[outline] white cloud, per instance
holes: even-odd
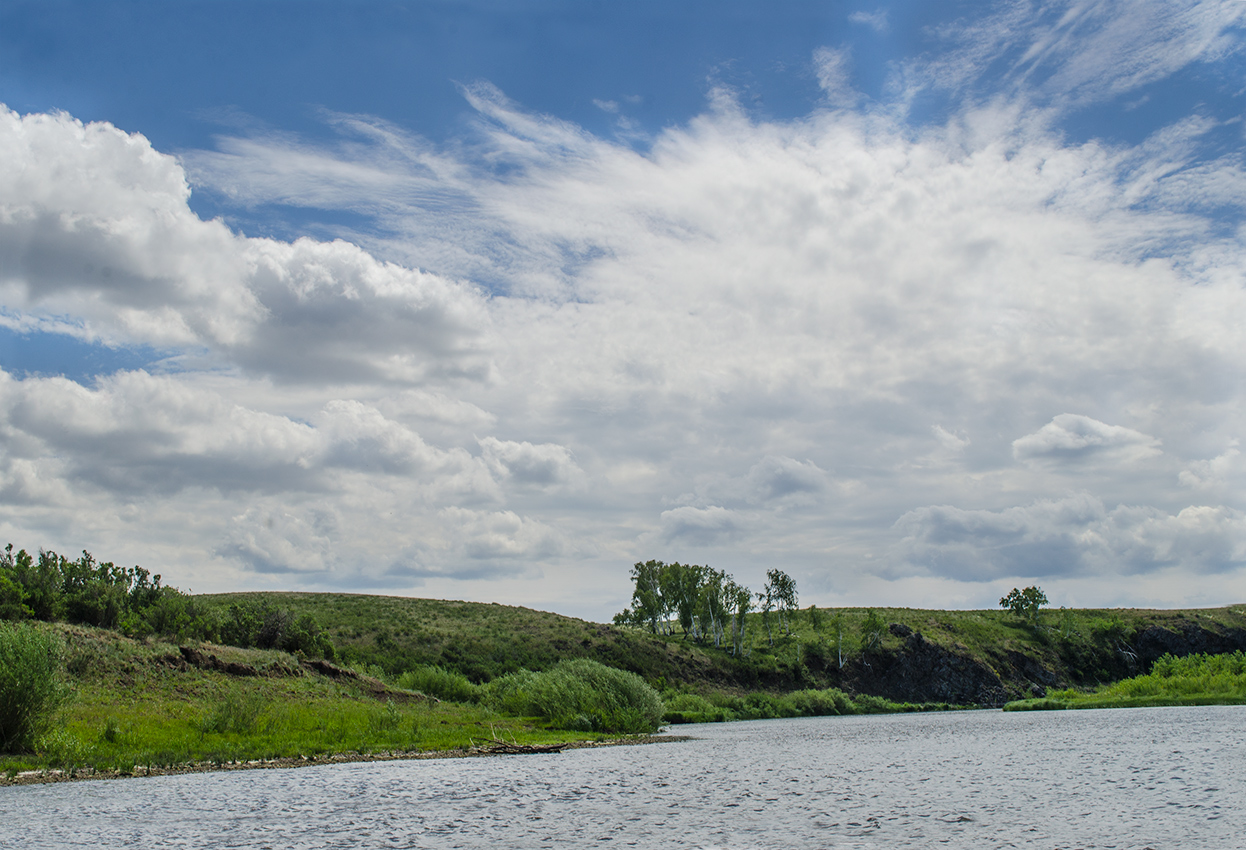
[[[1234,440],[1232,445],[1220,454],[1208,460],[1195,460],[1179,473],[1178,479],[1182,485],[1197,489],[1220,489],[1246,481],[1246,460]]]
[[[1234,30],[1246,16],[1242,4],[1207,0],[1106,0],[1090,3],[1077,0],[1038,4],[1025,0],[996,3],[989,14],[936,27],[939,49],[919,59],[907,61],[895,84],[910,96],[923,88],[943,88],[987,98],[998,95],[1002,86],[1010,95],[1038,100],[1065,109],[1102,101],[1160,80],[1194,63],[1214,63],[1241,49]]]
[[[839,107],[852,107],[861,97],[853,88],[850,77],[851,59],[848,51],[821,47],[814,52],[813,61],[816,78],[829,104]]]
[[[6,167],[0,169],[0,290],[6,306],[42,319],[51,330],[59,329],[59,317],[70,314],[85,323],[86,335],[106,341],[207,348],[234,365],[283,380],[325,382],[379,381],[412,384],[446,376],[487,377],[486,322],[481,295],[474,288],[377,260],[354,244],[301,239],[288,243],[238,236],[219,221],[202,222],[187,206],[189,191],[181,166],[171,157],[154,151],[142,136],[126,134],[107,124],[83,124],[63,114],[20,116],[7,109],[0,110],[0,152]]]
[[[1126,427],[1109,425],[1086,416],[1066,413],[1058,415],[1036,432],[1014,440],[1012,444],[1013,454],[1018,460],[1067,464],[1098,460],[1133,462],[1161,454],[1160,440]]]
[[[719,506],[700,508],[690,506],[683,506],[661,512],[661,525],[664,538],[669,541],[677,540],[695,545],[718,545],[738,537],[744,530],[744,519],[737,513]]]
[[[572,484],[581,478],[582,472],[576,464],[569,450],[562,446],[554,444],[534,444],[527,442],[503,441],[493,437],[486,437],[479,441],[485,461],[499,476],[513,480],[520,484],[544,487]]]
[[[862,11],[854,12],[848,15],[849,22],[860,24],[868,27],[880,33],[886,33],[889,29],[888,13],[884,8],[871,13]]]
[[[553,529],[538,521],[522,517],[511,511],[487,512],[469,511],[457,508],[447,508],[440,514],[455,526],[459,544],[468,558],[486,560],[521,558],[531,560],[554,557],[562,553],[566,547],[560,535]]]
[[[1152,507],[1121,505],[1108,511],[1099,500],[1085,493],[1058,500],[1045,500],[1002,510],[967,510],[946,506],[928,506],[906,513],[895,525],[902,538],[895,552],[897,574],[928,573],[965,581],[990,581],[1002,578],[1034,579],[1137,574],[1178,566],[1186,575],[1217,574],[1239,570],[1246,565],[1246,513],[1223,506],[1188,506],[1173,515]]]
[[[983,584],[1027,575],[1076,584],[1122,573],[1145,574],[1133,602],[1174,604],[1210,598],[1241,572],[1242,491],[1236,443],[1244,427],[1244,237],[1223,222],[1241,211],[1239,158],[1206,151],[1214,121],[1185,119],[1136,146],[1068,141],[1036,101],[1086,102],[1224,52],[1227,12],[1188,2],[1144,32],[1114,3],[1088,7],[1081,24],[1016,3],[954,35],[964,49],[924,64],[934,84],[967,91],[993,61],[1003,62],[1015,91],[972,96],[939,126],[906,125],[899,100],[851,110],[847,53],[822,50],[813,58],[829,101],[797,120],[759,120],[720,90],[703,114],[635,146],[597,137],[567,122],[526,111],[486,84],[464,89],[478,116],[472,132],[441,148],[367,116],[328,116],[342,140],[316,144],[289,134],[223,139],[219,150],[166,157],[138,136],[60,116],[0,117],[0,324],[23,330],[46,326],[90,340],[172,347],[212,366],[165,374],[118,373],[85,387],[62,379],[0,377],[0,528],[24,545],[130,553],[140,540],[187,575],[164,571],[175,585],[282,580],[300,587],[453,588],[456,595],[489,599],[505,576],[508,600],[538,605],[553,587],[591,587],[598,597],[572,612],[606,618],[626,602],[626,565],[645,557],[708,560],[756,585],[770,563],[791,567],[809,601],[885,603],[862,595],[919,573],[932,605],[977,600]],[[252,239],[196,217],[187,206],[187,176],[229,204],[354,210],[367,222],[352,229],[317,226],[342,241]],[[1083,30],[1109,54],[1084,58]],[[1139,58],[1102,71],[1137,46]]]

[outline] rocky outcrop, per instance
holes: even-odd
[[[1137,634],[1131,642],[1130,650],[1135,654],[1139,664],[1148,670],[1156,660],[1167,653],[1180,657],[1197,653],[1216,654],[1238,651],[1246,651],[1246,630],[1230,629],[1222,632],[1212,631],[1191,623],[1186,623],[1176,631],[1154,626],[1149,627]]]
[[[1104,682],[1148,672],[1156,660],[1166,654],[1182,657],[1197,653],[1217,654],[1246,649],[1246,629],[1213,630],[1186,621],[1174,630],[1153,625],[1130,636],[1122,635],[1095,645],[1081,643],[1072,655],[1054,637],[1046,656],[1010,650],[981,661],[932,642],[906,625],[893,623],[888,630],[905,641],[899,649],[873,652],[849,663],[840,674],[838,685],[853,692],[875,695],[902,702],[929,702],[959,704],[998,705],[1015,698],[1043,696],[1047,690]]]
[[[850,666],[850,674],[843,683],[852,690],[882,697],[899,702],[927,702],[957,704],[994,704],[1002,702],[1007,693],[1004,683],[992,669],[984,664],[928,641],[922,634],[899,624],[893,624],[892,633],[906,638],[900,651],[871,653]],[[893,627],[899,625],[902,632]]]

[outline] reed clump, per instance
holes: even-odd
[[[23,753],[32,751],[37,740],[50,726],[56,710],[68,699],[69,692],[63,680],[63,647],[57,637],[44,628],[33,624],[0,622],[0,752]]]
[[[505,714],[545,718],[553,727],[585,732],[602,732],[636,734],[656,731],[663,719],[663,703],[657,692],[636,674],[612,668],[590,659],[566,659],[547,671],[537,672],[523,670],[497,678],[482,688],[481,703]]]

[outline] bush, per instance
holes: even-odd
[[[483,687],[482,701],[491,708],[515,715],[544,717],[556,728],[606,732],[639,733],[656,731],[662,720],[663,704],[657,693],[636,674],[608,667],[595,661],[581,658],[565,660],[549,670],[539,673],[523,670],[497,679]]]
[[[439,666],[423,665],[399,675],[395,683],[398,687],[419,692],[443,700],[462,703],[476,702],[479,696],[479,688],[460,673],[449,671]]]
[[[31,624],[0,623],[0,751],[10,753],[32,751],[37,739],[49,726],[53,715],[68,696],[68,692],[62,680],[62,645],[55,636]]]

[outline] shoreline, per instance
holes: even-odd
[[[467,749],[436,751],[389,751],[370,753],[351,752],[230,762],[199,762],[163,767],[136,765],[132,772],[100,771],[87,767],[75,769],[47,768],[19,772],[11,776],[0,774],[0,787],[7,787],[101,780],[122,780],[148,777],[245,770],[284,769],[341,764],[397,761],[518,756],[523,754],[491,752],[474,746]],[[565,743],[564,750],[625,746],[638,746],[691,740],[692,736],[654,733],[595,741],[574,741]]]

